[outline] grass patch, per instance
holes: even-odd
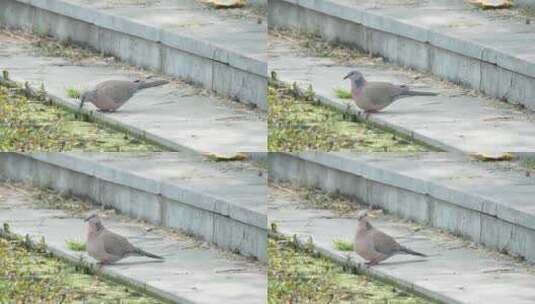
[[[313,92],[307,92],[300,94],[294,86],[271,83],[268,87],[268,104],[270,110],[268,114],[268,150],[274,152],[286,152],[312,150],[332,151],[349,149],[354,151],[367,152],[412,152],[426,151],[430,149],[399,136],[368,125],[359,121],[356,115],[336,110],[320,104],[314,99]]]
[[[352,97],[352,96],[351,92],[342,88],[337,87],[337,88],[334,89],[335,94],[338,98],[343,99],[351,99]]]
[[[343,240],[334,240],[333,242],[337,250],[342,251],[353,251],[353,243],[349,241]]]
[[[85,242],[80,241],[75,239],[69,239],[71,240],[66,240],[66,244],[68,248],[74,251],[78,251],[82,252],[86,250],[86,246]]]
[[[139,293],[127,287],[108,281],[103,280],[93,275],[88,274],[79,267],[64,263],[59,259],[48,255],[43,248],[35,247],[30,249],[23,240],[7,240],[0,237],[0,303],[130,303],[141,304],[164,303],[158,300]]]
[[[277,239],[269,238],[268,249],[269,256],[268,279],[268,304],[283,303],[384,303],[411,304],[430,303],[430,301],[408,293],[394,286],[368,278],[367,276],[348,272],[342,267],[322,257],[316,257],[309,251],[298,249],[293,242],[285,239]]]
[[[70,112],[60,107],[45,101],[42,95],[38,94],[30,95],[26,89],[20,86],[14,86],[5,82],[0,82],[0,151],[87,151],[132,152],[162,151],[162,148],[140,140],[125,133],[101,126],[86,119],[78,113]]]
[[[66,93],[70,98],[74,98],[76,99],[80,98],[81,93],[80,92],[77,88],[69,87],[67,88],[66,89]]]

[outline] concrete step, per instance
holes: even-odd
[[[108,215],[103,220],[103,224],[109,229],[126,237],[135,245],[165,258],[163,262],[137,257],[130,257],[102,268],[99,274],[174,303],[214,303],[214,299],[223,303],[241,303],[241,299],[246,298],[249,303],[265,303],[266,285],[265,265],[218,249],[181,234],[174,233],[120,216]],[[33,241],[38,242],[44,237],[49,250],[54,254],[76,263],[89,264],[94,266],[94,260],[84,252],[73,251],[67,247],[67,240],[85,240],[86,226],[83,219],[61,210],[45,209],[33,200],[37,199],[23,191],[17,191],[16,187],[10,187],[0,184],[0,209],[0,222],[9,224],[10,232],[22,236],[29,235]],[[0,234],[6,232],[0,229]]]
[[[267,127],[263,113],[236,102],[209,94],[201,89],[180,82],[172,81],[169,85],[147,89],[138,93],[115,113],[96,113],[92,104],[83,105],[96,119],[127,130],[156,142],[172,150],[187,150],[197,152],[212,152],[229,154],[239,152],[259,152],[267,150],[266,141]],[[0,32],[0,69],[7,69],[12,79],[18,81],[28,81],[38,90],[43,83],[48,93],[56,97],[56,101],[74,109],[78,109],[79,100],[67,96],[66,88],[76,88],[80,90],[91,89],[99,82],[112,79],[136,79],[145,78],[148,74],[119,63],[110,63],[101,58],[97,57],[81,62],[72,62],[64,58],[40,56],[36,48],[31,46],[31,42],[15,35],[8,35],[9,32]]]
[[[132,64],[197,83],[221,94],[266,109],[267,64],[264,59],[266,24],[261,17],[253,16],[244,9],[242,14],[229,14],[210,9],[194,1],[132,1],[111,3],[106,1],[62,0],[7,0],[0,3],[0,25],[28,29],[38,33],[45,34],[61,39],[69,39],[73,42],[90,46],[104,53],[112,54],[117,57]]]
[[[535,117],[531,114],[499,102],[470,95],[458,87],[452,86],[433,78],[415,74],[365,57],[357,59],[358,64],[345,63],[335,58],[315,57],[307,55],[304,49],[292,39],[281,35],[270,35],[269,55],[270,70],[275,71],[279,80],[292,83],[296,82],[304,91],[311,85],[319,100],[326,104],[347,112],[348,105],[352,105],[351,112],[360,113],[350,99],[341,99],[335,96],[335,88],[343,88],[349,90],[349,81],[342,78],[351,70],[359,69],[369,81],[386,81],[399,84],[408,84],[416,90],[437,92],[440,96],[424,97],[413,97],[400,100],[378,113],[369,116],[370,121],[431,144],[446,151],[477,152],[486,151],[494,153],[511,152],[521,154],[535,154]]]
[[[267,260],[267,212],[266,208],[267,190],[266,182],[261,169],[254,167],[248,162],[214,162],[198,156],[185,153],[34,153],[27,154],[15,153],[0,153],[0,180],[10,180],[31,183],[40,187],[48,187],[63,192],[90,199],[99,205],[111,207],[131,217],[194,235],[220,247],[265,261]]]
[[[268,23],[270,27],[292,28],[307,32],[320,34],[328,40],[351,44],[370,53],[377,54],[404,66],[426,71],[480,91],[494,98],[501,98],[513,103],[519,103],[535,111],[535,58],[533,54],[535,46],[535,27],[527,22],[525,17],[517,13],[482,11],[462,0],[396,1],[382,1],[366,0],[362,1],[332,0],[303,1],[298,0],[270,0]]]
[[[275,181],[289,181],[309,187],[318,187],[325,190],[350,196],[365,204],[379,207],[402,218],[445,230],[492,249],[522,257],[531,263],[535,262],[535,211],[533,198],[535,194],[535,175],[529,174],[517,162],[492,163],[476,162],[465,156],[447,153],[422,153],[406,155],[385,153],[365,154],[341,153],[328,153],[270,154],[269,177]]]
[[[276,187],[272,191],[272,198],[269,203],[269,221],[276,224],[278,232],[290,237],[294,236],[302,246],[310,246],[311,239],[315,249],[325,256],[342,264],[355,266],[365,273],[394,283],[443,303],[497,303],[526,304],[535,302],[535,268],[527,263],[516,260],[508,256],[477,247],[456,237],[431,229],[400,221],[391,216],[374,213],[370,220],[372,225],[397,239],[401,244],[430,256],[425,258],[403,255],[395,256],[376,266],[368,267],[361,265],[364,261],[354,253],[345,251],[337,251],[334,240],[352,241],[355,232],[357,212],[341,214],[328,209],[313,209],[301,195],[296,195],[292,189]],[[330,171],[327,176],[335,177]]]

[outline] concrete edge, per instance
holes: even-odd
[[[526,62],[513,56],[495,49],[445,34],[419,26],[412,25],[395,19],[368,11],[342,5],[326,0],[279,0],[298,6],[354,23],[358,23],[366,27],[404,37],[433,46],[492,64],[529,77],[535,77],[535,63]]]
[[[77,172],[106,181],[128,187],[160,196],[186,204],[194,208],[201,209],[213,213],[262,229],[266,229],[265,216],[256,212],[235,206],[230,202],[205,193],[199,193],[183,186],[179,186],[166,182],[150,179],[90,160],[72,155],[63,153],[21,153],[17,152],[17,154],[66,169]]]
[[[185,151],[191,153],[197,153],[208,152],[206,151],[198,151],[192,148],[182,145],[176,143],[163,137],[153,134],[135,126],[122,123],[103,113],[84,108],[80,109],[75,105],[57,96],[47,92],[47,95],[53,103],[60,106],[68,111],[85,114],[93,121],[97,123],[100,123],[118,131],[125,131],[134,135],[135,136],[154,144],[162,147],[171,151]]]
[[[297,246],[302,249],[307,249],[312,245],[315,252],[334,263],[346,267],[354,268],[360,274],[364,274],[381,281],[396,285],[405,290],[418,295],[441,303],[456,304],[462,304],[462,303],[451,298],[441,295],[441,294],[415,284],[400,277],[395,277],[371,267],[367,267],[356,261],[349,256],[345,256],[329,249],[318,245],[314,242],[310,243],[310,237],[305,237],[304,235],[288,234],[270,231],[270,235],[273,235],[279,237],[293,238],[296,242]]]
[[[413,140],[417,143],[426,146],[432,150],[436,150],[436,152],[445,152],[462,153],[481,152],[479,151],[465,151],[434,138],[420,134],[414,131],[389,122],[376,115],[371,115],[367,118],[362,117],[362,112],[353,106],[348,106],[349,104],[325,96],[320,94],[314,93],[314,98],[323,105],[339,111],[355,115],[361,122],[381,129],[388,132],[396,133],[409,139]],[[535,157],[535,152],[520,152],[506,151],[503,153],[510,153],[522,159]],[[296,84],[298,92],[303,95],[307,89],[301,85]],[[289,82],[282,80],[276,80],[280,83],[285,84],[289,84]]]
[[[398,65],[432,73],[442,78],[476,90],[492,98],[503,100],[512,104],[519,104],[531,110],[535,110],[535,88],[535,63],[531,63],[495,49],[491,46],[486,46],[432,30],[373,12],[336,3],[332,0],[271,0],[269,8],[269,28],[285,28],[319,35],[327,41],[350,46],[370,53],[379,55]]]
[[[196,304],[184,298],[175,296],[160,289],[156,288],[134,279],[132,279],[115,272],[109,268],[104,267],[99,271],[97,271],[96,263],[92,263],[83,259],[81,256],[77,256],[56,247],[45,244],[47,252],[69,264],[83,267],[89,270],[90,274],[98,276],[122,285],[126,285],[142,293],[152,296],[168,303]],[[8,239],[22,238],[22,235],[11,232],[7,232],[0,226],[0,237]],[[32,247],[37,247],[37,242],[34,240],[30,240]]]
[[[397,133],[431,149],[440,152],[444,151],[449,152],[464,152],[455,147],[444,143],[440,141],[427,136],[422,135],[413,131],[388,122],[375,115],[371,115],[366,119],[362,117],[362,112],[356,108],[345,103],[335,100],[314,92],[314,98],[323,105],[342,112],[353,114],[363,123],[379,128],[385,131]],[[298,84],[296,84],[298,92],[303,95],[307,89]],[[289,83],[283,80],[278,80],[278,82],[289,85]]]
[[[22,153],[2,153],[0,164],[0,179],[29,183],[38,187],[50,187],[60,192],[84,198],[93,202],[96,207],[110,207],[126,215],[190,234],[226,250],[255,258],[262,262],[266,262],[267,216],[206,194],[178,187],[172,184],[156,181],[108,167],[97,165],[97,162],[87,161],[79,157],[55,153],[37,153],[33,155]]]
[[[216,151],[201,151],[172,141],[165,138],[146,131],[133,125],[129,125],[116,120],[109,116],[103,113],[85,108],[79,109],[79,107],[53,94],[46,92],[47,97],[49,97],[51,102],[63,108],[67,111],[77,113],[81,113],[89,118],[90,121],[102,124],[109,127],[114,130],[126,132],[152,144],[163,148],[170,151],[176,151],[186,152],[192,154],[199,154],[213,152],[218,152]],[[5,80],[0,75],[0,81],[8,82],[21,85],[23,80],[21,81]],[[38,90],[37,88],[28,83],[28,86],[34,95]],[[257,151],[252,151],[250,152],[243,152],[246,153],[254,153]],[[240,153],[244,151],[236,151]]]
[[[72,18],[77,19],[96,26],[124,33],[147,40],[173,47],[197,56],[201,56],[221,63],[230,65],[242,70],[264,77],[266,76],[266,63],[256,59],[248,57],[202,40],[196,39],[139,23],[129,19],[108,14],[87,6],[70,3],[62,0],[15,0],[35,7]]]
[[[102,14],[94,9],[67,3],[63,0],[0,0],[0,26],[29,30],[35,33],[48,35],[60,40],[69,40],[76,44],[94,49],[100,52],[113,55],[124,62],[200,85],[222,96],[255,106],[262,110],[267,110],[266,98],[267,78],[267,63],[259,59],[252,58],[234,51],[230,51],[208,42],[183,36],[161,29],[140,24],[122,17]]]
[[[296,154],[285,153],[286,155],[340,171],[359,176],[384,184],[414,192],[426,196],[430,196],[456,206],[467,209],[520,226],[535,230],[535,216],[525,214],[515,209],[502,205],[501,203],[490,198],[464,192],[436,183],[414,178],[372,165],[356,161],[339,153],[324,153],[307,152]],[[353,166],[348,166],[348,163],[353,163]]]

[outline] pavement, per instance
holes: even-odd
[[[158,228],[148,229],[148,225],[115,215],[108,215],[103,220],[104,225],[113,231],[127,237],[133,244],[165,258],[163,263],[140,257],[133,257],[120,261],[116,264],[103,267],[102,271],[105,276],[117,278],[124,283],[140,286],[168,300],[178,303],[214,303],[214,299],[226,303],[242,303],[243,299],[247,299],[248,303],[265,303],[267,282],[265,266],[247,259],[198,242],[190,237]],[[68,249],[65,241],[74,239],[85,240],[85,224],[82,218],[68,214],[61,210],[44,209],[35,204],[31,197],[4,185],[0,185],[0,223],[8,222],[12,233],[23,236],[27,234],[34,240],[38,241],[43,237],[50,248],[73,260],[78,260],[81,256],[84,260],[95,263],[87,254]]]
[[[305,50],[290,39],[281,38],[270,34],[269,57],[269,69],[276,72],[279,80],[290,83],[295,82],[305,91],[310,85],[322,102],[346,111],[351,104],[350,99],[340,99],[336,97],[334,90],[339,87],[349,91],[349,81],[342,78],[350,71],[356,69],[362,72],[368,81],[384,81],[400,84],[408,84],[415,90],[437,92],[439,96],[405,98],[396,102],[382,111],[369,117],[372,122],[391,127],[400,132],[421,140],[447,151],[500,153],[509,152],[524,154],[535,154],[535,118],[528,112],[516,109],[512,106],[476,96],[471,96],[467,91],[453,85],[448,85],[434,78],[420,75],[371,60],[363,60],[356,64],[344,63],[333,58],[309,56]],[[352,104],[351,111],[358,113],[356,106]]]
[[[263,114],[242,104],[210,94],[203,90],[180,82],[173,82],[167,85],[148,89],[139,92],[116,112],[103,114],[107,120],[119,126],[133,129],[140,133],[153,138],[174,150],[184,150],[230,154],[238,152],[259,152],[267,150],[266,143],[267,126]],[[150,74],[119,64],[111,64],[103,59],[88,60],[84,63],[72,62],[62,58],[42,56],[36,53],[28,41],[8,36],[4,33],[0,33],[0,69],[8,70],[12,79],[16,81],[28,81],[38,89],[43,84],[49,93],[73,105],[77,105],[80,101],[67,97],[66,88],[75,88],[82,90],[90,89],[99,82],[112,79],[121,79],[132,80],[142,78]],[[95,109],[92,105],[88,104],[87,109]],[[160,75],[151,75],[158,79]]]
[[[535,299],[535,274],[533,266],[504,255],[493,252],[451,235],[432,229],[401,221],[393,217],[374,212],[371,221],[374,226],[392,236],[403,245],[420,252],[427,254],[428,258],[400,255],[392,258],[376,266],[368,268],[362,265],[363,260],[354,253],[335,250],[334,240],[352,241],[356,226],[356,212],[342,214],[326,209],[315,209],[302,197],[284,187],[273,190],[269,206],[269,223],[276,223],[277,232],[290,236],[295,235],[304,245],[311,238],[317,250],[328,256],[343,263],[348,262],[375,276],[389,280],[434,299],[450,303],[532,303]]]

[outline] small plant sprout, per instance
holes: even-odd
[[[351,99],[352,97],[352,96],[351,92],[342,88],[338,87],[334,89],[334,90],[336,97],[337,97],[341,99]]]
[[[277,233],[277,223],[273,222],[271,224],[271,230],[275,233]]]
[[[85,251],[86,249],[86,243],[76,239],[68,239],[70,240],[66,240],[67,247],[72,250],[75,251]]]
[[[80,90],[76,88],[72,87],[67,87],[66,90],[67,95],[71,98],[76,98],[76,99],[80,98]]]
[[[3,227],[4,232],[7,234],[11,233],[10,232],[10,226],[8,222],[4,222]]]
[[[353,251],[353,243],[345,240],[334,240],[333,242],[335,246],[336,249],[340,251]]]

